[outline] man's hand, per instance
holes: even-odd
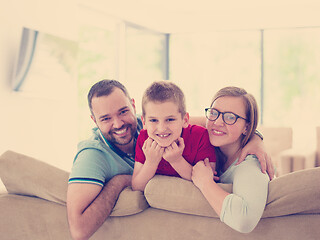
[[[171,164],[178,160],[182,158],[182,154],[184,150],[185,146],[183,138],[179,137],[181,138],[178,138],[178,144],[174,141],[170,146],[166,147],[163,154],[163,158],[168,162]]]
[[[241,163],[245,159],[247,155],[253,154],[256,155],[259,160],[261,167],[261,171],[264,173],[268,173],[270,179],[271,181],[274,177],[274,169],[271,158],[267,152],[266,151],[263,142],[259,136],[254,135],[251,139],[245,146],[242,150],[238,160],[237,165]]]

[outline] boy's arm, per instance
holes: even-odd
[[[144,164],[141,163],[137,161],[135,162],[133,174],[132,179],[132,188],[133,190],[137,190],[144,191],[144,189],[149,180],[154,176],[156,172],[163,155],[164,149],[157,144],[153,139],[149,138],[143,143],[142,149],[146,159],[145,160]],[[136,146],[139,147],[139,145]],[[141,147],[140,150],[141,152]],[[136,157],[137,159],[137,154]]]
[[[81,183],[71,183],[68,185],[67,196],[67,210],[70,233],[73,239],[89,239],[107,218],[110,214],[117,200],[120,193],[123,189],[131,184],[131,175],[115,175],[102,189],[101,185]]]
[[[181,156],[182,157],[172,162],[170,162],[171,165],[181,177],[187,180],[191,181],[192,170],[192,166]]]
[[[170,164],[181,177],[187,180],[191,180],[192,166],[186,161],[182,155],[184,148],[185,147],[183,138],[180,137],[178,140],[178,145],[175,141],[169,146],[165,149],[163,156],[163,157],[166,161],[170,163]]]
[[[158,166],[158,164],[152,164],[154,163],[148,164],[150,163],[146,161],[145,164],[143,164],[139,162],[135,162],[133,175],[132,178],[132,189],[135,191],[144,191],[146,185],[149,181],[155,174]]]

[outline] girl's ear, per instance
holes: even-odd
[[[246,123],[246,124],[244,128],[242,133],[243,135],[247,135],[247,132],[249,128],[249,124]]]
[[[143,129],[146,129],[145,122],[145,120],[143,116],[141,116],[141,120],[143,124]]]
[[[183,128],[187,128],[189,124],[189,113],[188,112],[184,115],[183,120]]]

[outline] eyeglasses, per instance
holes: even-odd
[[[220,115],[221,114],[222,114],[222,118],[225,124],[226,123],[227,125],[231,125],[235,124],[238,119],[239,118],[244,119],[242,120],[248,121],[248,120],[238,115],[231,112],[221,112],[216,109],[212,108],[206,108],[205,111],[206,118],[211,121],[214,121],[218,119]]]

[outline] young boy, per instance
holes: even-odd
[[[171,82],[167,81],[158,81],[150,85],[144,93],[142,100],[142,120],[144,128],[139,134],[136,145],[134,169],[132,179],[132,189],[144,191],[144,189],[149,180],[156,174],[180,177],[191,181],[191,176],[192,168],[197,162],[208,158],[212,165],[214,172],[216,159],[214,147],[210,143],[207,130],[201,126],[193,125],[189,125],[189,115],[186,111],[184,95],[180,88]]]

